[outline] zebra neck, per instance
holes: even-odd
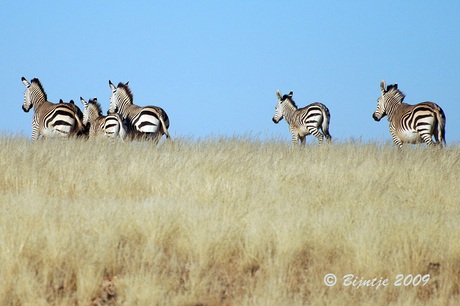
[[[50,103],[51,105],[51,102],[46,101],[42,98],[37,98],[39,99],[34,99],[32,103],[33,107],[35,110],[36,111],[46,103]]]
[[[45,96],[39,95],[35,96],[32,96],[31,99],[33,107],[36,109],[43,105],[46,101],[47,102],[44,97]]]
[[[127,105],[122,105],[120,108],[119,113],[123,118],[127,118],[129,113],[128,107],[130,106]]]
[[[46,95],[40,86],[35,83],[34,83],[30,86],[32,86],[30,89],[30,100],[34,109],[36,109],[38,108],[46,102],[47,102],[47,97]]]
[[[119,100],[119,113],[123,118],[127,118],[129,113],[129,108],[132,104],[127,101],[127,100]]]
[[[297,109],[292,105],[286,105],[283,112],[284,117],[287,123],[290,125],[293,120],[294,114]]]
[[[89,122],[93,122],[97,120],[97,119],[102,116],[98,114],[100,113],[94,112],[93,112],[89,114],[88,119]]]
[[[386,107],[385,107],[387,115],[388,120],[390,121],[392,120],[394,115],[397,108],[398,107],[402,104],[402,99],[403,101],[404,97],[403,95],[398,95],[398,94],[394,96],[389,98],[386,103]]]

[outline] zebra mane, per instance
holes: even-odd
[[[31,84],[36,84],[39,88],[43,94],[46,102],[47,101],[48,101],[46,92],[45,91],[41,83],[38,78],[35,78],[31,80]]]
[[[117,88],[119,89],[123,89],[125,92],[125,94],[129,96],[131,104],[133,103],[133,95],[127,83],[125,84],[124,84],[121,82],[119,83]]]
[[[88,102],[88,104],[93,105],[97,111],[99,117],[100,116],[102,115],[102,108],[99,102],[97,102],[97,99],[90,99]]]
[[[405,96],[405,94],[398,89],[398,84],[390,85],[388,85],[387,88],[386,92],[393,92],[394,90],[394,96],[398,96],[401,97],[401,103],[404,100]]]
[[[298,107],[292,98],[292,92],[288,95],[283,95],[283,96],[282,100],[286,100],[287,99],[292,103],[295,108],[299,108]]]

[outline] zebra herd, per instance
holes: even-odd
[[[39,80],[35,78],[29,82],[22,76],[22,81],[25,86],[23,110],[28,113],[34,107],[34,113],[32,121],[32,140],[38,140],[41,134],[45,138],[60,137],[104,137],[137,140],[150,139],[157,144],[163,135],[169,138],[169,119],[166,113],[162,108],[155,106],[149,106],[141,107],[133,104],[133,96],[127,83],[119,83],[116,88],[109,79],[109,85],[112,92],[110,99],[110,105],[106,117],[102,113],[102,109],[96,98],[87,101],[80,97],[84,108],[82,112],[73,101],[67,102],[52,103],[47,100],[47,96]],[[382,94],[377,100],[378,104],[373,116],[374,120],[379,121],[386,115],[390,124],[389,128],[393,141],[398,147],[402,147],[404,143],[416,144],[425,142],[429,146],[445,145],[445,130],[446,118],[442,109],[436,104],[432,102],[425,102],[414,105],[403,103],[405,95],[399,90],[397,84],[387,86],[384,80],[380,84]],[[301,145],[305,145],[305,136],[312,135],[317,138],[320,145],[324,139],[331,142],[331,137],[329,133],[330,113],[328,109],[324,104],[317,102],[299,109],[292,98],[293,92],[282,96],[278,89],[277,93],[278,101],[275,114],[272,120],[277,123],[284,118],[288,124],[294,145],[297,145],[300,138]],[[436,142],[431,139],[433,135]]]
[[[32,121],[32,140],[38,140],[41,134],[45,138],[77,136],[93,138],[99,136],[114,138],[137,140],[148,139],[158,142],[163,134],[169,139],[169,120],[165,111],[158,107],[152,106],[140,107],[133,104],[133,96],[127,84],[119,83],[116,88],[109,80],[109,85],[112,92],[110,99],[110,106],[107,116],[103,116],[101,107],[96,98],[87,101],[80,97],[82,103],[84,107],[83,112],[76,106],[73,100],[67,103],[61,101],[56,104],[48,101],[47,96],[39,79],[35,78],[29,82],[22,76],[22,81],[25,86],[23,110],[27,112],[34,107],[34,113]]]

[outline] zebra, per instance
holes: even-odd
[[[34,108],[34,114],[32,120],[32,140],[34,141],[39,139],[41,134],[44,138],[61,137],[66,137],[75,136],[84,133],[85,129],[82,120],[82,114],[78,107],[72,103],[64,103],[64,102],[56,104],[47,101],[47,95],[44,90],[42,85],[38,78],[34,78],[30,82],[22,76],[22,81],[26,88],[24,95],[24,103],[22,108],[25,112],[29,112],[31,108]]]
[[[168,139],[170,137],[168,130],[169,126],[169,120],[167,114],[161,107],[151,106],[140,107],[133,104],[133,96],[127,82],[126,85],[120,82],[116,88],[109,79],[109,85],[112,92],[110,99],[110,107],[108,111],[109,114],[118,112],[126,123],[127,133],[131,139],[143,139],[148,138],[154,140],[156,144],[164,133]]]
[[[398,88],[398,84],[386,86],[384,79],[380,84],[382,95],[377,100],[378,104],[373,116],[374,121],[380,121],[386,114],[389,122],[389,130],[393,140],[394,144],[401,148],[403,143],[418,144],[423,142],[430,146],[441,146],[446,144],[445,137],[445,130],[446,118],[442,109],[436,104],[432,102],[424,102],[414,105],[403,103],[405,96]],[[432,141],[432,136],[434,136],[436,143]]]
[[[293,90],[287,95],[282,96],[280,91],[277,90],[278,103],[275,108],[276,110],[275,114],[272,120],[276,124],[284,118],[289,125],[289,131],[291,132],[293,144],[297,146],[299,138],[300,138],[301,145],[305,145],[305,136],[312,134],[318,139],[318,144],[322,144],[324,136],[328,142],[332,140],[329,131],[330,113],[328,109],[324,104],[317,102],[300,109],[299,110],[292,98],[293,94]],[[322,130],[323,134],[318,130]]]
[[[88,135],[88,131],[85,124],[83,122],[83,114],[79,107],[75,105],[75,104],[74,100],[70,100],[69,102],[64,102],[61,98],[59,102],[61,104],[65,104],[73,110],[76,114],[83,126],[83,127],[80,128],[76,135],[78,136],[76,137],[87,137]]]
[[[97,98],[91,99],[87,102],[81,96],[80,99],[84,107],[83,112],[83,124],[88,128],[89,139],[102,135],[111,138],[116,138],[119,136],[122,141],[124,140],[125,136],[125,130],[121,116],[117,113],[109,114],[106,116],[102,116],[102,110],[101,105],[97,102]]]

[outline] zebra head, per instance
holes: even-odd
[[[30,109],[34,107],[37,108],[37,106],[47,101],[47,96],[38,78],[32,79],[30,83],[22,76],[22,81],[26,88],[24,95],[24,103],[22,109],[26,112],[30,111]]]
[[[22,81],[23,83],[26,87],[26,89],[24,93],[24,102],[22,108],[24,112],[29,112],[33,105],[31,97],[31,88],[30,90],[31,83],[27,81],[24,77],[22,77]]]
[[[274,117],[272,118],[273,122],[277,124],[279,121],[283,119],[285,106],[291,101],[292,101],[293,91],[292,91],[287,95],[281,96],[281,93],[278,89],[277,91],[278,103],[275,108],[276,109]]]
[[[83,112],[83,124],[86,125],[92,120],[102,115],[102,110],[100,105],[97,101],[97,98],[91,99],[87,103],[81,96],[80,98],[82,103],[84,107]]]
[[[398,90],[398,84],[390,85],[386,86],[385,80],[382,80],[380,84],[382,94],[377,100],[377,107],[374,113],[373,112],[373,117],[375,121],[379,121],[385,116],[389,114],[389,117],[393,113],[395,106],[401,103],[405,96],[402,92]]]
[[[373,119],[376,121],[380,121],[386,114],[385,104],[386,98],[385,96],[387,92],[386,87],[386,83],[383,79],[380,84],[380,86],[382,94],[377,100],[377,107],[374,113],[373,114]],[[397,83],[395,86],[396,86],[397,89]]]
[[[87,125],[88,121],[88,104],[81,96],[80,99],[84,107],[82,112],[83,114],[83,121],[82,121],[84,125]]]
[[[128,82],[124,84],[120,82],[117,88],[109,79],[109,84],[110,88],[112,91],[112,93],[110,97],[110,106],[108,110],[108,114],[117,113],[122,105],[122,104],[126,104],[125,100],[130,99],[130,103],[132,104],[132,96],[131,92],[128,87],[129,80]]]
[[[117,99],[115,98],[117,90],[117,89],[109,79],[109,84],[110,88],[112,91],[112,93],[110,97],[110,106],[108,110],[108,114],[112,113],[116,113],[118,110],[118,106]]]

